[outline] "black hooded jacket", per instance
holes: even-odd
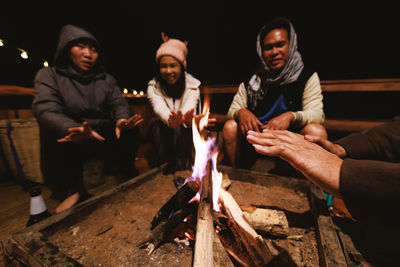
[[[71,25],[65,25],[61,31],[59,41],[55,55],[55,61],[56,65],[53,67],[42,68],[36,75],[34,82],[35,91],[32,106],[34,114],[38,121],[41,130],[41,134],[46,133],[50,137],[58,139],[67,135],[69,128],[74,127],[81,126],[83,121],[87,121],[92,128],[101,134],[103,129],[108,128],[115,125],[115,121],[121,118],[128,118],[132,115],[129,105],[123,97],[115,79],[109,74],[104,71],[103,56],[99,43],[93,35],[81,28]],[[72,42],[80,39],[91,39],[97,45],[99,56],[95,66],[91,72],[83,75],[74,70],[69,62],[69,51]]]

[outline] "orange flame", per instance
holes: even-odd
[[[191,180],[195,181],[199,180],[201,182],[203,177],[207,174],[207,164],[210,159],[212,162],[212,166],[213,196],[213,206],[214,210],[219,211],[218,198],[222,180],[222,174],[218,172],[216,164],[218,155],[218,150],[216,146],[216,142],[215,138],[209,138],[205,139],[206,133],[206,128],[208,124],[210,103],[209,105],[209,96],[205,94],[204,104],[203,108],[202,115],[196,118],[200,118],[201,119],[197,122],[195,117],[193,120],[193,125],[192,129],[193,137],[193,141],[195,148],[195,160]],[[200,200],[200,192],[190,201]]]
[[[218,151],[216,148],[212,153],[212,170],[213,194],[212,198],[213,200],[213,208],[216,212],[220,211],[219,204],[219,193],[221,188],[222,180],[222,173],[217,171],[217,163]]]

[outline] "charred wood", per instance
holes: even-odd
[[[151,229],[155,228],[159,224],[164,220],[168,219],[173,213],[179,210],[183,207],[196,195],[199,190],[199,184],[193,181],[189,181],[176,192],[163,206],[157,213],[153,218],[151,225]]]
[[[197,202],[193,202],[187,204],[181,209],[177,211],[168,219],[161,221],[157,226],[152,229],[151,234],[146,240],[138,245],[140,248],[144,248],[148,250],[149,254],[155,249],[164,243],[170,241],[180,233],[186,227],[191,227],[191,222],[196,219],[193,219],[189,222],[184,222],[185,218],[189,217],[196,213],[198,204]]]

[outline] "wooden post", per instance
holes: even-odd
[[[206,175],[202,178],[202,191],[200,199],[197,218],[196,237],[194,254],[194,258],[193,267],[213,267],[213,244],[215,231],[213,223],[212,200],[212,187],[210,163],[207,163],[207,171]]]

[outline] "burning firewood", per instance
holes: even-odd
[[[166,220],[175,212],[179,210],[187,204],[198,192],[200,187],[199,184],[193,181],[189,181],[176,192],[163,206],[157,213],[154,217],[151,223],[151,229],[155,228],[159,224],[164,220]]]
[[[144,248],[148,250],[148,254],[152,253],[153,250],[165,242],[171,241],[178,235],[180,231],[185,232],[183,228],[182,224],[186,224],[184,227],[188,227],[185,219],[194,215],[196,215],[198,203],[194,202],[188,203],[198,192],[200,187],[198,183],[193,181],[188,181],[163,205],[153,218],[151,225],[151,235],[143,242],[138,245],[140,248]]]
[[[213,264],[214,266],[227,267],[234,267],[234,265],[231,260],[220,240],[220,239],[216,232],[214,235],[213,246]]]
[[[206,168],[207,172],[205,176],[202,179],[202,190],[199,204],[197,216],[196,237],[193,267],[213,267],[213,246],[215,231],[213,223],[212,200],[212,183],[210,179],[211,171],[209,163],[208,163]]]
[[[277,251],[266,244],[261,236],[255,231],[244,217],[244,214],[230,193],[224,190],[220,190],[220,196],[221,212],[226,216],[219,216],[218,220],[219,234],[221,241],[228,253],[242,266],[265,266],[277,256]]]
[[[185,228],[189,227],[188,225],[194,220],[187,222],[184,220],[188,217],[196,213],[198,204],[197,202],[193,202],[187,204],[182,208],[175,212],[171,217],[166,220],[163,220],[152,229],[151,234],[146,240],[138,245],[140,248],[148,250],[148,254],[152,254],[152,251],[164,243],[173,240],[181,232],[186,232]]]
[[[287,219],[285,214],[283,211],[263,208],[259,208],[252,206],[247,207],[240,207],[243,211],[244,216],[253,228],[259,233],[264,234],[281,237],[287,237],[289,234],[289,227]]]
[[[218,148],[215,144],[215,138],[206,138],[207,132],[205,128],[208,122],[209,106],[205,104],[203,111],[197,121],[193,118],[193,138],[196,154],[192,177],[181,187],[183,179],[174,179],[175,185],[179,188],[177,192],[155,215],[151,223],[151,236],[142,246],[152,251],[165,241],[172,240],[179,233],[183,221],[190,216],[195,217],[196,225],[193,267],[213,267],[215,258],[214,243],[216,232],[214,225],[214,217],[218,218],[217,228],[219,231],[220,243],[215,243],[220,250],[222,244],[226,251],[242,266],[266,266],[278,253],[268,247],[261,236],[257,234],[245,218],[242,211],[230,193],[224,190],[230,186],[231,182],[228,176],[217,171]],[[187,204],[197,193],[201,193],[199,203]],[[193,209],[197,208],[197,212]]]

